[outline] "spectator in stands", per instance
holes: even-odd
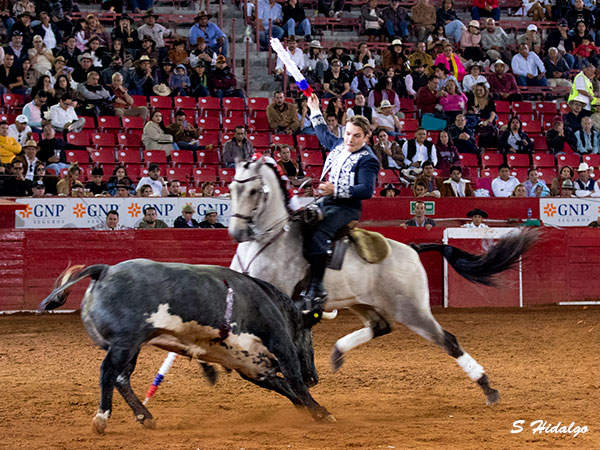
[[[143,186],[147,184],[151,186],[154,194],[157,196],[167,196],[168,192],[165,180],[160,174],[161,170],[158,164],[152,164],[148,167],[148,176],[142,177],[138,183],[136,190],[138,190]],[[113,175],[117,177],[117,182],[119,174],[115,172]],[[125,172],[122,176],[126,176]],[[109,181],[109,189],[110,187],[110,179]]]
[[[493,180],[491,185],[494,197],[510,197],[515,187],[520,183],[518,179],[510,175],[510,167],[506,164],[501,164],[498,169],[498,177]]]
[[[575,197],[574,192],[574,185],[572,181],[570,180],[564,180],[561,186],[560,197],[564,197],[568,198]]]
[[[436,146],[438,165],[438,169],[443,173],[450,173],[450,168],[460,163],[460,156],[456,147],[453,143],[447,131],[442,129],[439,134]]]
[[[15,159],[11,164],[11,175],[4,180],[3,189],[3,193],[2,195],[10,197],[20,197],[31,196],[32,194],[30,182],[25,177],[25,167],[24,162],[19,159]]]
[[[345,126],[347,119],[343,101],[340,97],[334,98],[330,100],[325,111],[324,116],[326,118],[332,115],[336,117],[337,121],[340,125]]]
[[[261,50],[266,50],[269,46],[269,22],[270,20],[271,32],[271,36],[275,38],[282,39],[284,35],[283,20],[282,6],[274,0],[266,0],[258,2],[258,26],[260,31],[259,36],[259,41],[261,46]]]
[[[547,196],[550,192],[544,181],[539,179],[539,175],[537,170],[534,166],[528,169],[528,178],[523,184],[525,191],[527,197],[534,197]],[[536,191],[541,188],[539,196]],[[545,195],[541,194],[545,193]]]
[[[519,45],[519,52],[512,59],[511,67],[516,77],[517,84],[521,86],[547,86],[548,84],[545,75],[546,70],[539,56],[533,52],[530,52],[527,44],[524,43]]]
[[[13,137],[22,147],[30,138],[31,140],[32,130],[28,124],[28,120],[26,116],[21,114],[15,118],[15,123],[10,125],[8,131],[8,136]]]
[[[463,50],[463,57],[469,61],[482,61],[486,59],[483,51],[481,47],[481,37],[479,20],[471,20],[466,30],[462,34],[460,45]]]
[[[512,54],[510,50],[510,39],[502,27],[496,25],[494,18],[488,18],[485,22],[485,28],[481,32],[482,39],[481,40],[481,46],[491,61],[495,61],[503,59],[508,60],[512,58]]]
[[[199,196],[206,198],[211,198],[215,197],[215,183],[213,182],[207,181],[202,183],[201,188],[201,195]]]
[[[38,143],[39,150],[37,154],[37,158],[44,163],[47,164],[47,168],[54,170],[57,174],[62,170],[71,167],[66,161],[66,154],[65,150],[86,150],[90,152],[94,149],[91,147],[87,147],[71,144],[60,138],[56,138],[54,127],[49,123],[44,125],[42,133],[42,138]]]
[[[366,105],[366,100],[365,96],[359,91],[355,96],[354,101],[354,105],[348,108],[346,112],[346,120],[356,115],[361,115],[365,117],[372,123],[373,115],[373,110],[370,106]]]
[[[523,184],[517,184],[513,190],[513,191],[510,197],[517,198],[522,198],[526,197],[526,192],[525,188]]]
[[[150,37],[146,36],[141,40],[140,49],[138,53],[140,59],[146,56],[151,60],[151,64],[154,68],[158,62],[164,61],[167,57],[167,53],[166,50],[164,56],[160,54],[156,47],[156,43]]]
[[[482,221],[488,218],[488,213],[478,208],[472,210],[467,213],[467,217],[471,218],[471,222],[462,225],[461,228],[476,229],[485,229],[489,227]]]
[[[168,52],[168,59],[172,61],[175,66],[182,65],[189,65],[190,61],[189,58],[189,54],[186,49],[186,40],[181,38],[176,38],[172,45],[172,48]]]
[[[466,28],[458,16],[454,8],[454,0],[442,0],[441,7],[437,9],[436,13],[437,21],[437,25],[444,25],[445,34],[453,39],[454,43],[460,43],[463,32]]]
[[[318,12],[325,15],[327,17],[341,17],[343,9],[345,4],[345,0],[318,0],[317,4]]]
[[[123,66],[124,58],[120,55],[112,55],[110,66],[100,72],[101,80],[101,84],[107,87],[109,87],[112,82],[112,77],[115,73],[119,73],[122,75],[125,85],[129,85],[131,76],[130,71]]]
[[[14,64],[15,57],[10,54],[6,54],[2,66],[0,66],[0,94],[12,93],[24,95],[26,91],[23,80],[23,76],[22,69]]]
[[[144,95],[149,96],[153,95],[153,89],[154,83],[151,65],[152,61],[147,55],[144,55],[134,62],[134,69],[132,74],[131,87],[131,93],[135,95]]]
[[[519,45],[525,43],[531,51],[537,54],[541,54],[542,47],[541,44],[541,37],[538,33],[538,30],[536,24],[528,24],[527,28],[525,33],[517,37],[517,42]]]
[[[350,80],[346,73],[341,70],[342,65],[340,60],[336,59],[331,61],[331,68],[325,72],[324,76],[323,91],[324,91],[323,98],[327,98],[340,97],[344,99],[351,99],[353,96],[350,90]]]
[[[108,190],[107,183],[103,181],[104,172],[101,167],[94,167],[91,172],[91,180],[86,183],[85,188],[88,191],[94,196],[107,194]]]
[[[437,164],[437,155],[435,145],[431,142],[427,140],[427,131],[422,128],[418,128],[415,133],[415,138],[405,141],[402,147],[402,151],[405,157],[405,164],[412,168],[420,168],[422,163],[426,161],[432,161],[435,168]]]
[[[16,155],[18,155],[21,151],[21,145],[17,142],[15,138],[8,135],[9,126],[8,122],[4,121],[0,121],[0,162],[3,164],[8,164],[12,162]]]
[[[60,180],[57,184],[57,195],[71,195],[73,183],[78,182],[81,175],[81,169],[77,163],[73,163],[69,168],[65,177]]]
[[[571,41],[571,37],[569,34],[569,29],[567,20],[563,18],[558,21],[557,28],[549,33],[545,41],[545,47],[547,54],[551,47],[557,48],[561,58],[562,56],[570,69],[573,68],[574,62],[574,58],[570,51],[572,50]]]
[[[589,110],[585,110],[584,107],[586,103],[586,97],[580,94],[579,94],[574,97],[569,99],[568,104],[570,108],[570,112],[564,116],[564,126],[572,131],[573,133],[580,129],[581,129],[581,122],[584,117],[589,117],[591,114]]]
[[[228,66],[226,59],[222,54],[217,57],[216,68],[212,70],[209,76],[209,85],[211,88],[212,96],[215,96],[219,98],[228,97],[238,97],[243,99],[244,95],[240,89],[237,89],[237,81],[234,74]]]
[[[345,127],[339,123],[336,116],[335,115],[331,115],[327,117],[326,122],[329,131],[337,138],[342,138],[344,137]]]
[[[82,34],[76,34],[79,46],[87,44],[92,37],[97,37],[99,40],[100,46],[108,48],[111,43],[110,35],[106,32],[104,27],[100,23],[98,17],[93,14],[87,14],[85,21],[85,28],[82,30]]]
[[[48,93],[47,103],[48,107],[50,107],[58,103],[59,99],[65,94],[73,98],[76,94],[76,90],[72,88],[72,84],[77,85],[69,76],[65,75],[59,75],[55,83],[54,88],[54,98],[52,101],[52,96]]]
[[[402,134],[402,125],[397,117],[394,113],[393,105],[387,100],[383,100],[377,109],[377,113],[373,114],[373,124],[380,128],[383,128],[391,136],[400,136]]]
[[[142,137],[142,142],[147,150],[160,150],[165,151],[166,155],[169,156],[172,150],[176,150],[180,149],[174,144],[173,135],[167,134],[163,122],[162,113],[158,110],[154,110],[150,115],[149,120],[144,127]]]
[[[592,119],[589,117],[584,117],[581,122],[582,128],[574,133],[577,142],[575,150],[579,155],[594,154],[600,154],[600,134],[592,128]]]
[[[37,180],[31,184],[32,194],[32,198],[42,198],[46,197],[45,185],[43,181],[39,180]]]
[[[157,218],[157,212],[155,207],[151,206],[146,206],[143,210],[144,217],[138,226],[138,229],[165,229],[169,227],[165,222]]]
[[[134,27],[134,20],[128,14],[124,13],[115,18],[115,24],[111,33],[111,37],[113,42],[117,39],[121,39],[124,47],[128,55],[133,56],[136,50],[140,48],[140,43],[137,31]]]
[[[116,186],[116,193],[115,197],[120,198],[126,198],[131,196],[131,192],[132,188],[131,185],[125,182],[119,182]]]
[[[118,117],[140,117],[145,120],[148,114],[148,108],[145,106],[134,106],[134,101],[123,84],[123,76],[119,71],[112,74],[112,82],[108,87],[112,101],[112,106],[114,110],[114,115]]]
[[[39,78],[36,84],[31,91],[31,95],[34,96],[38,94],[36,93],[42,90],[47,91],[47,101],[49,105],[57,104],[58,100],[55,96],[55,92],[53,87],[51,83],[51,79],[49,75],[43,75],[39,77]]]
[[[217,54],[211,48],[206,45],[206,41],[203,37],[199,37],[196,42],[196,46],[194,50],[190,53],[190,63],[193,69],[199,65],[204,65],[204,67],[208,69],[215,66],[216,62]]]
[[[595,100],[594,91],[592,81],[596,75],[596,67],[589,62],[584,62],[582,65],[582,71],[577,74],[573,81],[571,91],[568,100],[569,104],[575,100],[583,104],[583,109],[587,112],[591,112],[591,107]]]
[[[437,90],[439,83],[439,78],[435,75],[430,75],[426,86],[420,88],[417,93],[416,98],[416,104],[417,108],[421,111],[421,114],[429,113],[431,114],[435,113],[435,109],[438,102],[438,98],[442,95]]]
[[[529,154],[533,154],[533,143],[527,134],[522,129],[522,123],[519,117],[515,116],[510,119],[507,129],[499,136],[499,143],[500,147],[505,154],[510,153]]]
[[[157,85],[164,84],[162,85],[168,86],[173,75],[174,75],[173,68],[173,63],[168,59],[164,59],[158,67],[154,71],[153,76],[154,84]],[[169,95],[168,93],[164,95]]]
[[[51,123],[55,130],[61,132],[80,132],[85,124],[85,119],[78,117],[73,106],[73,99],[68,94],[64,94],[60,99],[58,104],[51,106],[50,111]]]
[[[78,85],[77,90],[78,97],[83,99],[82,106],[88,112],[90,116],[106,116],[115,115],[114,108],[112,107],[111,100],[112,96],[103,86],[99,84],[100,76],[98,72],[94,71],[90,71],[87,75],[87,81]]]
[[[421,88],[426,86],[429,80],[425,68],[421,62],[418,58],[411,66],[411,72],[405,76],[405,84],[408,95],[414,98],[418,92]]]
[[[423,66],[427,74],[433,71],[433,60],[430,54],[426,50],[426,46],[425,42],[421,41],[416,44],[415,51],[408,56],[408,61],[411,69],[414,73],[414,69],[418,66],[417,62]],[[416,92],[419,89],[415,89]]]
[[[169,37],[172,36],[172,31],[167,29],[163,25],[156,23],[159,18],[159,15],[154,14],[153,10],[149,9],[144,14],[142,18],[145,23],[138,28],[138,37],[140,41],[146,38],[150,38],[155,43],[159,53],[159,59],[164,59],[167,55],[165,41],[165,37]]]
[[[330,52],[328,58],[329,64],[331,67],[333,60],[338,59],[340,62],[342,71],[348,75],[350,70],[352,70],[352,59],[347,49],[341,41],[337,41],[330,49]]]
[[[566,150],[570,152],[577,147],[577,142],[573,131],[564,125],[562,116],[558,115],[554,117],[552,128],[546,133],[546,141],[548,149],[552,151],[554,155],[558,155],[566,153]],[[565,149],[565,145],[569,146]]]
[[[36,157],[36,153],[38,149],[37,143],[34,140],[30,139],[23,144],[22,149],[22,154],[21,158],[26,165],[26,172],[25,177],[28,181],[32,182],[35,174],[34,171],[36,166],[39,162],[38,158]]]
[[[577,170],[578,174],[578,178],[574,181],[575,195],[578,197],[600,197],[600,185],[594,179],[590,177],[590,172],[594,168],[590,168],[587,163],[583,162],[579,166]]]
[[[474,87],[472,95],[470,95],[467,105],[468,116],[471,120],[476,119],[476,132],[478,136],[479,147],[492,148],[496,148],[498,143],[497,140],[497,129],[495,124],[497,116],[495,102],[491,96],[486,85],[482,83],[478,83]]]
[[[207,210],[205,214],[205,220],[199,223],[199,228],[208,229],[222,229],[227,228],[218,221],[218,214],[216,210]]]
[[[16,67],[21,67],[24,60],[28,59],[27,49],[23,45],[23,33],[19,31],[15,31],[12,35],[11,39],[8,45],[4,48],[5,52],[5,55],[13,55],[13,62]]]
[[[571,88],[571,82],[569,81],[570,75],[570,68],[566,61],[560,54],[557,48],[551,46],[548,51],[548,55],[543,60],[544,66],[549,77],[548,80],[548,85],[552,87],[564,87]]]
[[[458,114],[464,114],[466,111],[467,103],[467,99],[466,95],[458,90],[458,87],[455,81],[451,79],[445,85],[441,92],[442,95],[439,99],[439,103],[443,109],[443,113],[449,122],[453,122],[455,118]]]
[[[559,175],[552,180],[551,185],[550,191],[550,195],[554,197],[557,196],[562,196],[562,188],[564,181],[571,181],[574,176],[574,169],[570,166],[566,165],[566,166],[561,167],[559,171]],[[572,192],[568,195],[571,196]],[[573,188],[573,186],[570,187]]]
[[[213,17],[205,11],[201,11],[195,18],[195,25],[192,26],[190,30],[190,43],[192,46],[196,45],[197,40],[200,36],[204,39],[209,47],[218,54],[226,56],[228,55],[228,40],[226,34],[215,24],[208,21]]]
[[[446,72],[455,78],[460,82],[465,77],[466,71],[461,61],[459,56],[453,52],[453,48],[451,44],[448,43],[443,46],[443,53],[439,54],[436,58],[434,62],[434,67],[440,65],[438,64],[443,64]]]
[[[385,76],[379,79],[373,90],[369,93],[367,102],[370,107],[374,109],[378,108],[386,100],[393,105],[393,113],[396,114],[400,111],[400,100],[398,94],[393,89],[393,83],[390,77]]]
[[[426,188],[426,191],[423,195],[423,197],[428,197],[441,198],[441,192],[444,188],[442,179],[435,176],[434,171],[434,167],[433,162],[428,160],[422,163],[422,173],[417,177],[415,181],[415,185],[420,182],[424,184]]]
[[[427,192],[427,187],[424,181],[420,180],[419,181],[415,181],[413,187],[413,194],[415,198],[420,198],[424,197]]]
[[[498,0],[473,0],[472,7],[471,15],[472,19],[476,20],[480,20],[481,17],[492,17],[495,21],[499,21],[501,13]]]
[[[247,139],[245,127],[241,126],[236,126],[234,130],[234,134],[233,138],[226,142],[221,152],[221,162],[225,167],[230,168],[235,167],[236,161],[246,161],[254,152],[254,150],[251,142]]]
[[[109,231],[126,230],[130,228],[120,224],[119,223],[119,212],[115,210],[111,210],[107,212],[105,221],[95,226],[91,227],[92,230],[99,231]]]
[[[188,96],[191,91],[191,81],[187,73],[187,70],[184,64],[179,64],[175,69],[175,71],[171,77],[170,76],[169,87],[172,93],[171,95],[175,97],[182,96]]]
[[[201,148],[199,141],[200,131],[187,121],[185,112],[182,110],[178,110],[173,121],[170,125],[166,127],[165,132],[173,137],[173,139],[179,150],[200,150]]]
[[[381,190],[380,195],[381,197],[388,198],[392,198],[396,197],[400,195],[401,191],[395,187],[392,183],[389,183],[385,185],[384,189]]]
[[[82,83],[86,82],[88,73],[93,70],[93,58],[90,54],[86,52],[78,56],[77,60],[78,64],[77,65],[72,73],[72,79],[77,83]]]
[[[429,230],[436,225],[435,220],[425,217],[425,203],[422,201],[416,201],[414,207],[414,217],[400,226],[405,229],[410,226],[411,227],[423,227]]]
[[[46,73],[52,69],[55,58],[51,50],[45,44],[41,36],[35,35],[33,41],[33,47],[28,50],[28,55],[33,68],[41,73]]]
[[[74,68],[78,67],[78,58],[82,53],[80,49],[76,45],[76,40],[74,36],[66,36],[62,47],[57,53],[57,57],[61,56],[65,59],[65,63],[67,67]]]
[[[457,165],[450,167],[450,178],[443,181],[443,187],[441,191],[442,197],[474,197],[474,192],[469,180],[462,178],[462,168]]]
[[[311,42],[311,26],[309,21],[306,17],[304,6],[299,3],[298,0],[287,0],[283,6],[282,10],[284,29],[286,30],[288,37],[299,35],[300,36],[304,36],[307,42]]]
[[[191,81],[193,88],[191,96],[196,98],[201,97],[209,97],[209,81],[208,76],[206,72],[206,66],[204,62],[200,62],[193,69],[191,77]]]
[[[304,74],[309,84],[322,84],[323,82],[325,72],[329,67],[329,63],[326,55],[320,42],[316,40],[312,40],[309,46],[308,51],[304,56]]]
[[[47,92],[42,90],[37,92],[33,100],[25,105],[22,112],[27,119],[27,123],[31,128],[32,132],[41,133],[44,119],[44,113],[49,110],[46,104],[47,98]]]
[[[167,187],[168,193],[167,197],[180,197],[181,195],[181,183],[179,180],[175,179],[167,181]]]
[[[303,174],[300,167],[298,163],[291,158],[291,154],[292,148],[288,145],[282,145],[280,149],[280,157],[277,161],[278,166],[280,166],[284,173],[289,179],[293,186],[299,186],[304,181]]]
[[[568,25],[570,29],[575,29],[577,24],[582,21],[585,25],[587,30],[590,30],[594,23],[594,17],[591,11],[585,8],[583,0],[575,0],[572,2],[573,6],[567,13],[566,18]],[[594,39],[595,34],[591,35]],[[594,33],[589,31],[587,32]]]
[[[400,0],[391,0],[390,4],[387,7],[383,8],[382,17],[385,22],[385,32],[389,40],[391,41],[398,37],[404,38],[409,36],[409,32],[408,28],[410,24],[410,19],[407,10],[400,5]]]
[[[194,208],[190,205],[185,205],[182,209],[182,215],[176,218],[174,224],[174,228],[199,228],[200,224],[193,218],[194,212]]]
[[[368,96],[370,91],[375,88],[378,80],[374,73],[374,67],[369,63],[363,65],[357,74],[352,81],[351,85],[351,89],[355,96],[359,92],[363,94],[363,96]]]
[[[411,9],[411,16],[415,29],[418,42],[424,40],[427,34],[433,31],[437,20],[435,7],[429,3],[429,0],[418,0],[416,4]]]
[[[385,38],[385,21],[383,18],[383,10],[377,6],[377,0],[368,0],[362,7],[360,13],[360,30],[358,34],[367,35],[368,39],[368,42],[374,42],[378,37],[381,42],[383,42]]]
[[[151,186],[147,184],[146,184],[137,189],[136,192],[137,196],[142,197],[151,197],[155,196],[154,194]]]
[[[35,15],[30,12],[26,11],[17,15],[17,20],[12,29],[13,34],[17,33],[21,33],[23,40],[23,46],[27,49],[31,47],[34,34],[31,25],[31,21],[33,16]]]
[[[386,70],[390,67],[393,67],[398,70],[404,70],[406,62],[406,57],[403,51],[403,45],[401,39],[395,39],[388,47],[383,53],[382,58],[382,62],[381,64],[384,70]]]
[[[476,84],[481,83],[485,85],[488,90],[490,88],[489,84],[487,80],[481,73],[482,64],[475,62],[468,66],[469,73],[464,77],[462,82],[463,90],[466,94],[470,93],[473,89]]]
[[[406,168],[404,162],[405,158],[400,145],[397,141],[390,141],[386,130],[382,128],[376,128],[373,134],[373,142],[372,149],[379,161],[382,169],[398,169],[398,170]]]
[[[531,17],[534,22],[547,21],[552,21],[552,0],[523,0],[521,8],[514,15],[519,15]]]
[[[598,60],[598,53],[600,53],[600,49],[592,43],[592,37],[588,34],[582,38],[581,43],[578,44],[573,51],[573,55],[575,58],[574,68],[578,68],[582,67],[582,64],[587,62],[597,66]]]
[[[297,110],[295,104],[286,103],[283,91],[276,91],[273,98],[273,102],[268,106],[266,110],[268,122],[272,130],[276,132],[280,132],[288,134],[292,134],[298,130],[300,125],[297,114]]]
[[[305,60],[303,50],[297,46],[297,42],[295,36],[289,36],[287,42],[287,47],[286,49],[291,59],[296,65],[301,72],[305,69],[304,64]],[[278,76],[282,76],[284,68],[284,64],[282,60],[278,57],[275,69],[275,74]],[[291,73],[286,69],[288,77],[291,77]],[[288,79],[288,83],[291,81]]]
[[[460,153],[480,154],[480,149],[477,147],[473,129],[468,127],[466,118],[462,113],[456,116],[453,124],[448,129],[448,133],[450,138]]]
[[[493,72],[486,76],[490,85],[490,90],[494,99],[512,102],[521,100],[522,98],[521,94],[519,94],[516,79],[511,73],[507,73],[508,67],[502,60],[497,60],[492,66]]]

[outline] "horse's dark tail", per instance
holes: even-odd
[[[411,247],[419,253],[430,251],[438,251],[459,274],[469,281],[495,287],[496,283],[494,276],[510,268],[519,261],[520,257],[534,245],[540,234],[537,230],[526,230],[500,239],[485,253],[480,255],[474,255],[450,245],[442,244],[410,244]]]
[[[59,276],[55,282],[54,289],[39,305],[38,310],[43,311],[52,310],[64,305],[71,291],[74,284],[89,276],[94,280],[98,280],[110,266],[103,264],[99,264],[84,268],[84,265],[78,265],[67,267]]]

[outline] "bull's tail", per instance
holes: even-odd
[[[496,285],[495,275],[508,269],[518,262],[522,255],[528,251],[535,243],[540,233],[536,230],[526,230],[500,239],[485,253],[480,255],[474,255],[450,245],[442,244],[410,244],[413,249],[420,253],[431,251],[438,251],[457,272],[466,279],[472,282],[492,286]]]
[[[39,305],[38,310],[43,311],[52,310],[64,305],[71,291],[74,284],[89,276],[94,280],[100,279],[104,273],[110,266],[103,264],[88,266],[86,269],[84,265],[77,265],[68,267],[59,276],[55,282],[54,289],[49,296],[44,299]]]

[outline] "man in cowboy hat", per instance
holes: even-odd
[[[176,218],[174,224],[174,228],[199,228],[200,224],[193,218],[194,212],[194,207],[190,205],[185,205],[182,209],[182,215]]]
[[[488,218],[488,214],[484,211],[478,208],[476,208],[466,213],[467,217],[471,218],[471,222],[462,225],[461,228],[469,228],[473,229],[474,228],[481,229],[490,228],[482,221]]]
[[[387,133],[392,136],[398,136],[402,134],[402,125],[397,117],[394,113],[394,108],[388,99],[382,101],[380,105],[377,109],[377,113],[373,117],[373,121],[375,125],[386,130]]]
[[[573,133],[581,129],[582,125],[581,124],[583,118],[591,116],[591,111],[583,109],[586,103],[586,97],[580,94],[573,98],[569,98],[568,105],[571,111],[564,116],[564,124],[565,128],[569,128]]]
[[[208,209],[205,213],[205,220],[199,223],[199,228],[210,229],[222,229],[226,227],[218,221],[218,212],[214,209]]]
[[[390,198],[399,196],[401,191],[399,189],[395,188],[393,184],[389,183],[385,185],[384,189],[381,190],[380,195],[382,197]]]
[[[410,65],[410,69],[413,70],[417,64],[417,60],[424,67],[426,72],[430,72],[433,65],[433,60],[431,56],[426,50],[426,43],[423,41],[421,41],[416,44],[415,51],[408,56],[408,61]],[[415,89],[416,92],[419,89]]]
[[[366,62],[361,68],[357,74],[352,81],[350,86],[352,91],[355,95],[360,91],[364,96],[368,96],[369,92],[374,88],[378,81],[374,73],[374,68],[372,64]]]
[[[333,59],[331,62],[331,69],[325,72],[323,87],[324,94],[322,98],[329,98],[340,97],[343,99],[351,99],[353,96],[350,90],[350,81],[346,73],[341,70],[342,64],[339,59]]]
[[[204,11],[202,11],[195,17],[195,24],[190,29],[190,34],[189,41],[192,46],[196,45],[198,38],[203,37],[207,45],[218,54],[226,56],[228,55],[228,40],[226,35],[216,24],[208,22],[212,16]]]
[[[82,54],[77,57],[78,66],[74,70],[72,73],[72,79],[79,84],[80,83],[84,83],[87,81],[87,77],[90,71],[94,69],[92,68],[93,62],[93,56],[87,52]]]
[[[574,181],[575,195],[578,197],[600,197],[600,186],[596,180],[590,177],[590,172],[594,169],[589,167],[587,163],[582,162],[577,169],[578,174],[578,178]]]
[[[27,11],[23,11],[17,16],[17,20],[14,24],[11,30],[11,35],[17,32],[21,33],[23,40],[23,47],[27,49],[31,48],[34,34],[33,30],[31,26],[32,14]]]
[[[155,43],[159,53],[159,60],[161,60],[167,56],[167,51],[164,38],[172,36],[172,32],[160,24],[156,23],[159,18],[159,16],[155,14],[151,8],[144,13],[142,17],[144,24],[138,28],[138,37],[140,41],[147,37],[151,39]]]
[[[481,83],[485,85],[488,89],[490,88],[489,84],[486,78],[481,74],[482,66],[481,62],[476,61],[468,65],[467,69],[469,73],[463,78],[462,84],[464,93],[468,93],[472,91],[473,87],[477,84]]]
[[[515,77],[512,74],[507,72],[508,66],[503,61],[499,59],[491,66],[492,72],[486,76],[490,86],[490,92],[495,100],[518,101],[522,99],[522,95],[518,93],[518,88]]]
[[[35,167],[39,160],[36,156],[38,149],[36,141],[29,139],[23,144],[22,149],[23,154],[22,159],[26,163],[27,171],[25,175],[25,178],[30,181],[33,181]]]
[[[144,55],[134,62],[134,68],[131,79],[131,93],[135,95],[144,95],[149,96],[153,95],[153,90],[154,82],[151,64],[153,61],[146,55]]]
[[[422,87],[426,86],[428,82],[428,74],[426,73],[424,65],[422,64],[421,60],[417,59],[411,65],[411,72],[405,76],[405,83],[408,94],[414,98]]]
[[[563,181],[561,186],[560,197],[571,198],[571,197],[575,197],[574,192],[574,186],[573,182],[569,179],[567,179]]]
[[[299,3],[298,0],[286,0],[286,1],[282,8],[284,29],[286,30],[289,37],[299,35],[304,36],[306,42],[310,42],[312,38],[311,35],[311,26],[309,21],[306,17],[304,9],[304,6]]]

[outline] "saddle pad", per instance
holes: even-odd
[[[349,235],[351,240],[355,243],[357,252],[367,263],[376,264],[381,262],[390,254],[390,246],[385,237],[379,233],[369,231],[359,228],[354,228]]]

